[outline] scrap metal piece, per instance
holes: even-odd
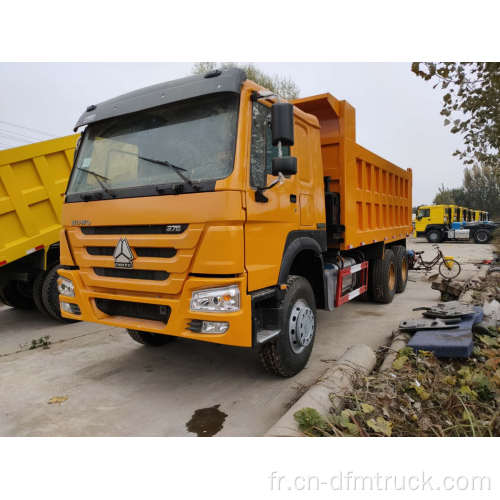
[[[457,318],[445,320],[433,318],[422,318],[418,319],[410,319],[401,321],[399,327],[401,331],[409,332],[413,332],[422,330],[445,329],[451,329],[458,328],[460,323],[460,318]]]
[[[475,314],[474,306],[469,304],[463,304],[457,301],[451,301],[444,303],[440,303],[434,306],[418,308],[414,310],[424,310],[423,315],[428,318],[439,318],[444,319],[461,318],[473,315]]]

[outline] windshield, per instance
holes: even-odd
[[[239,96],[235,94],[219,94],[189,100],[106,120],[89,126],[85,132],[67,192],[67,201],[80,201],[80,194],[98,193],[104,197],[146,196],[164,193],[159,187],[169,185],[182,186],[176,192],[195,192],[207,189],[207,181],[211,181],[211,191],[215,180],[225,178],[232,172],[235,152]]]

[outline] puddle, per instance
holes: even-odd
[[[200,437],[206,437],[215,435],[223,428],[223,424],[227,416],[228,415],[219,410],[220,404],[217,404],[212,407],[199,409],[195,411],[192,417],[186,424],[186,426],[189,432],[195,433]]]

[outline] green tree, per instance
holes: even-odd
[[[500,169],[487,165],[479,166],[475,165],[470,168],[466,168],[464,174],[463,188],[470,207],[488,211],[496,215],[500,215]]]
[[[193,65],[193,74],[203,74],[217,68],[223,69],[233,67],[238,67],[242,69],[246,72],[248,78],[285,99],[294,99],[298,97],[300,92],[298,87],[290,77],[275,75],[271,76],[266,74],[251,63],[242,64],[230,62],[222,63],[218,64],[214,62],[198,62]]]
[[[434,198],[433,203],[436,204],[453,204],[462,206],[465,205],[465,193],[463,188],[446,188],[443,183],[438,190],[438,192]]]
[[[412,72],[427,81],[434,80],[434,88],[439,87],[445,91],[441,113],[445,117],[444,124],[451,127],[451,132],[461,134],[464,139],[464,148],[455,151],[454,155],[458,156],[466,165],[477,164],[494,167],[497,171],[500,167],[500,62],[441,62],[437,63],[429,62],[414,62],[411,67]]]
[[[462,187],[458,188],[446,188],[443,184],[439,189],[433,201],[434,204],[454,204],[474,209],[484,210],[496,217],[500,217],[500,177],[498,169],[491,166],[484,166],[480,167],[476,165],[465,169]]]

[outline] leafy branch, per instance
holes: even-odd
[[[436,81],[433,87],[446,91],[443,96],[443,103],[441,115],[445,117],[444,125],[450,127],[451,134],[462,134],[464,141],[464,147],[454,152],[466,165],[480,164],[500,169],[500,63],[496,62],[414,62],[411,67],[412,73],[426,81]]]

